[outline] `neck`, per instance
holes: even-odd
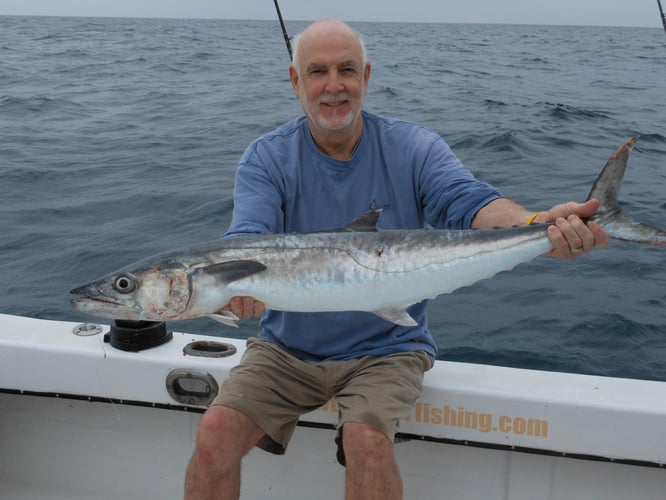
[[[337,160],[349,160],[351,157],[362,135],[362,120],[359,116],[358,122],[348,129],[333,132],[317,130],[310,122],[310,131],[313,139],[318,148],[325,154]]]

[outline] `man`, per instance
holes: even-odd
[[[501,196],[494,187],[474,179],[437,134],[416,125],[361,111],[371,71],[360,36],[343,22],[327,20],[311,24],[295,41],[294,61],[289,70],[292,86],[306,114],[251,143],[239,163],[234,194],[234,216],[226,237],[259,233],[298,232],[337,229],[371,208],[383,208],[379,226],[385,228],[487,228],[536,222],[557,221],[549,230],[553,256],[568,259],[609,243],[607,234],[597,225],[579,219],[594,214],[599,202],[561,204],[538,215]],[[316,409],[335,396],[340,412],[340,425],[337,439],[339,461],[346,466],[346,498],[394,500],[402,497],[402,483],[393,452],[393,438],[400,420],[408,415],[420,393],[424,372],[431,367],[437,349],[427,328],[426,301],[408,308],[418,327],[399,326],[365,312],[307,314],[264,311],[263,305],[249,297],[235,297],[227,307],[239,317],[262,316],[259,339],[250,339],[244,357],[223,385],[217,399],[203,417],[186,480],[187,499],[239,498],[241,460],[255,445],[278,454],[284,452],[300,414]]]

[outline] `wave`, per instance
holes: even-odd
[[[493,108],[507,106],[507,103],[503,101],[499,100],[490,99],[486,99],[482,102],[484,102],[487,108]]]
[[[501,131],[480,134],[478,133],[469,133],[455,139],[451,143],[451,147],[455,150],[472,149],[478,152],[480,150],[488,153],[509,152],[521,157],[526,157],[534,150],[529,142],[522,138],[525,134],[516,130],[505,130]]]
[[[380,88],[372,91],[372,95],[395,97],[407,95],[401,91],[394,87],[388,86],[384,86]]]
[[[444,349],[438,354],[437,359],[442,360],[499,366],[512,366],[517,368],[543,370],[548,371],[562,371],[562,360],[555,358],[548,353],[542,353],[518,348],[514,349],[484,349],[470,345],[462,345],[454,348]]]
[[[148,69],[151,71],[160,72],[168,72],[182,74],[187,74],[187,71],[184,70],[177,67],[173,64],[169,64],[161,62],[150,65]]]
[[[595,119],[601,120],[604,119],[609,119],[612,117],[606,112],[598,110],[587,109],[565,104],[545,102],[540,102],[536,104],[542,107],[546,114],[553,118],[566,121],[584,119],[582,120]]]
[[[19,97],[9,96],[0,97],[0,113],[5,113],[19,115],[26,113],[43,113],[58,112],[66,110],[71,111],[84,110],[85,106],[72,100],[60,98],[53,98],[42,96]]]

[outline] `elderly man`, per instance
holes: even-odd
[[[556,221],[549,229],[553,256],[569,259],[608,243],[608,236],[599,226],[580,220],[595,213],[599,202],[567,203],[536,214],[505,198],[493,187],[472,177],[438,134],[417,125],[372,114],[362,110],[371,70],[360,36],[346,24],[331,19],[312,24],[296,38],[293,64],[289,68],[290,80],[306,114],[251,143],[240,161],[236,177],[233,220],[225,237],[262,233],[305,232],[338,228],[370,209],[383,208],[379,226],[386,228],[481,228]],[[203,416],[186,480],[187,499],[238,498],[240,493],[240,471],[242,459],[255,445],[274,453],[283,454],[300,415],[316,409],[335,396],[339,411],[338,459],[346,468],[346,495],[348,499],[401,499],[402,483],[393,452],[393,439],[400,420],[408,416],[421,392],[423,374],[431,367],[437,350],[427,326],[426,300],[409,308],[409,314],[418,322],[418,326],[400,326],[368,313],[358,312],[305,314],[265,310],[262,304],[249,297],[235,297],[227,307],[239,317],[262,316],[259,338],[250,338],[243,358],[223,384],[219,396]]]

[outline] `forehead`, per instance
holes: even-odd
[[[321,64],[338,64],[342,62],[354,61],[361,64],[363,58],[361,45],[357,35],[352,30],[344,26],[333,25],[327,26],[314,27],[303,34],[299,44],[299,49],[300,53],[299,57],[301,66],[306,66],[314,63]]]

